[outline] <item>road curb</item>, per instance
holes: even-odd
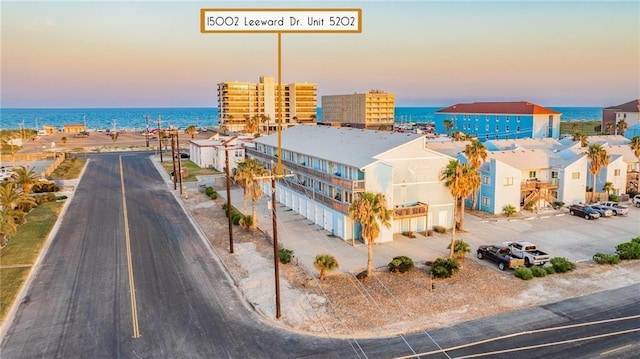
[[[64,217],[70,204],[74,197],[75,191],[70,191],[65,202],[63,208],[54,225],[50,231],[45,242],[45,243],[31,269],[27,278],[21,287],[9,309],[3,321],[0,325],[0,345],[4,340],[10,326],[13,322],[19,306],[26,295],[34,279],[40,268],[41,263],[48,252],[55,236],[59,229],[61,221]],[[79,184],[90,160],[87,160],[79,176],[78,181]]]

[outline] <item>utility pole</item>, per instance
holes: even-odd
[[[146,140],[146,147],[149,148],[149,122],[148,117],[149,116],[145,115],[146,127],[146,134],[145,132]]]
[[[273,249],[274,263],[275,285],[276,307],[276,319],[281,318],[280,297],[279,272],[278,246],[277,225],[277,213],[275,201],[276,201],[275,186],[276,188],[276,176],[272,176],[271,181],[271,195],[272,217],[273,237],[274,245]]]
[[[86,115],[83,115],[83,121],[84,131],[87,131],[86,120]]]
[[[180,189],[180,193],[182,196],[183,192],[183,176],[181,163],[181,159],[179,156],[179,151],[180,147],[179,146],[179,142],[178,131],[176,130],[175,134],[177,151],[178,155],[178,169],[179,175]]]
[[[176,170],[176,159],[174,141],[174,134],[170,132],[171,147],[171,151],[173,170],[173,178],[174,190],[178,189],[177,188],[177,178],[178,174]]]
[[[225,161],[226,183],[227,205],[228,231],[229,231],[229,241],[230,253],[234,254],[233,239],[232,219],[231,214],[231,207],[230,184],[230,176],[229,159],[228,146],[226,141],[224,145],[225,147]]]
[[[161,135],[161,125],[160,127],[161,119],[159,115],[157,122],[158,135],[159,151],[160,155],[161,163],[163,162],[162,148]],[[174,174],[175,176],[175,173]]]

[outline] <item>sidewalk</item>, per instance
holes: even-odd
[[[366,269],[367,261],[367,245],[357,240],[353,246],[351,240],[346,241],[334,236],[292,210],[278,203],[277,208],[278,243],[282,247],[293,250],[295,258],[308,269],[312,269],[315,256],[319,254],[331,254],[339,261],[339,271],[345,272],[358,273]],[[450,242],[451,234],[447,233],[427,237],[417,234],[415,238],[411,239],[401,235],[395,235],[393,242],[376,244],[374,248],[374,268],[385,267],[395,256],[404,255],[411,257],[417,264],[440,257],[448,256],[449,252],[446,248]],[[265,196],[257,204],[258,229],[273,237],[272,212],[268,207],[268,201],[270,197]],[[243,189],[234,187],[231,191],[231,204],[241,211],[243,207]],[[226,199],[226,191],[218,191],[219,197]],[[251,205],[249,201],[248,206],[249,212]]]

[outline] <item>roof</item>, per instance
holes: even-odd
[[[514,150],[510,151],[501,151],[489,152],[486,160],[495,159],[505,163],[513,167],[521,170],[532,169],[532,170],[539,169],[550,168],[550,158],[546,152],[539,150]]]
[[[437,111],[437,113],[455,113],[478,114],[502,114],[529,115],[560,114],[559,112],[525,101],[518,102],[484,102],[460,103]]]
[[[632,112],[639,113],[640,111],[640,99],[636,99],[626,103],[614,106],[607,107],[604,109],[611,110],[616,110],[620,112]]]
[[[300,124],[282,131],[282,149],[308,155],[338,163],[344,164],[358,168],[362,168],[377,161],[374,157],[393,149],[413,141],[424,141],[424,135],[418,134],[359,129],[346,127],[317,126]],[[256,138],[254,143],[277,147],[277,134]]]
[[[471,143],[471,141],[451,141],[446,142],[439,142],[441,141],[436,142],[426,141],[426,148],[430,149],[437,152],[453,157],[461,153],[465,150],[467,144]]]

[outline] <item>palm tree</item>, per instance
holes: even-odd
[[[578,130],[579,127],[577,122],[574,122],[572,125],[572,129],[575,134],[576,132],[577,134]]]
[[[0,211],[0,246],[4,246],[8,242],[9,238],[15,235],[17,231],[17,224],[15,220],[15,211],[3,207]]]
[[[587,156],[590,161],[590,165],[589,170],[592,175],[593,179],[591,202],[593,202],[595,197],[596,177],[599,173],[602,167],[606,167],[609,163],[610,157],[606,150],[602,145],[598,144],[593,144],[588,147]]]
[[[39,177],[35,173],[32,168],[27,169],[26,167],[22,166],[14,169],[15,174],[14,181],[17,184],[22,186],[23,193],[28,194],[30,193],[33,186],[37,181]]]
[[[454,244],[454,248],[453,251],[455,255],[458,259],[464,259],[466,254],[471,252],[471,248],[469,244],[462,240],[456,240]],[[450,243],[447,249],[450,249],[451,245]]]
[[[320,271],[320,280],[324,280],[326,277],[326,272],[331,271],[339,267],[339,263],[332,255],[326,254],[321,254],[316,256],[314,264],[315,268]]]
[[[640,136],[635,136],[631,139],[630,146],[631,148],[634,153],[634,154],[639,160],[640,162]]]
[[[361,234],[368,245],[368,256],[366,276],[370,276],[373,270],[373,246],[380,232],[379,222],[387,228],[391,226],[390,219],[391,221],[392,210],[387,209],[386,197],[381,193],[365,192],[361,192],[356,200],[354,200],[349,207],[349,217],[355,222],[359,223],[361,227]]]
[[[445,119],[443,122],[443,124],[447,133],[453,128],[453,120],[449,119]]]
[[[466,145],[463,152],[474,169],[478,170],[478,175],[480,166],[486,161],[488,154],[486,147],[477,139],[473,139],[470,143]],[[477,197],[478,191],[476,189],[473,194],[472,201],[472,209],[476,209]]]
[[[468,139],[469,137],[469,135],[461,131],[454,131],[451,135],[452,139],[455,141],[463,141]]]
[[[603,186],[602,190],[607,193],[608,196],[610,196],[611,191],[613,191],[615,189],[613,183],[611,182],[605,182],[605,183]]]
[[[246,201],[250,198],[252,202],[252,220],[250,228],[255,229],[258,223],[257,218],[256,203],[264,194],[260,185],[263,179],[256,179],[256,178],[267,174],[264,164],[255,159],[246,159],[245,161],[239,162],[235,171],[234,179],[244,189],[244,213],[245,217],[247,213],[247,208]]]
[[[605,127],[606,134],[610,134],[609,135],[613,133],[614,125],[613,123],[607,123],[605,126]]]
[[[446,186],[450,191],[454,198],[453,215],[454,224],[452,230],[452,236],[450,248],[450,257],[453,258],[454,251],[456,227],[459,223],[461,228],[463,227],[464,215],[464,202],[462,199],[468,196],[473,192],[475,184],[477,183],[479,188],[479,179],[476,183],[473,178],[478,179],[479,177],[476,170],[469,163],[460,164],[458,160],[450,160],[447,166],[442,172],[440,176],[440,180],[444,181]],[[457,222],[457,210],[458,202],[461,202],[460,207],[460,222]]]
[[[195,125],[189,125],[185,130],[186,133],[193,139],[196,133],[197,133],[197,129]]]
[[[252,134],[254,134],[258,132],[260,123],[261,120],[259,116],[254,116],[250,118],[248,117],[250,116],[246,116],[246,123],[245,128],[247,133]]]
[[[582,148],[588,146],[588,136],[585,134],[581,132],[575,132],[572,139],[574,141],[579,141]]]
[[[617,132],[617,134],[624,136],[624,134],[628,126],[627,122],[624,120],[622,120],[618,122],[616,126]]]

